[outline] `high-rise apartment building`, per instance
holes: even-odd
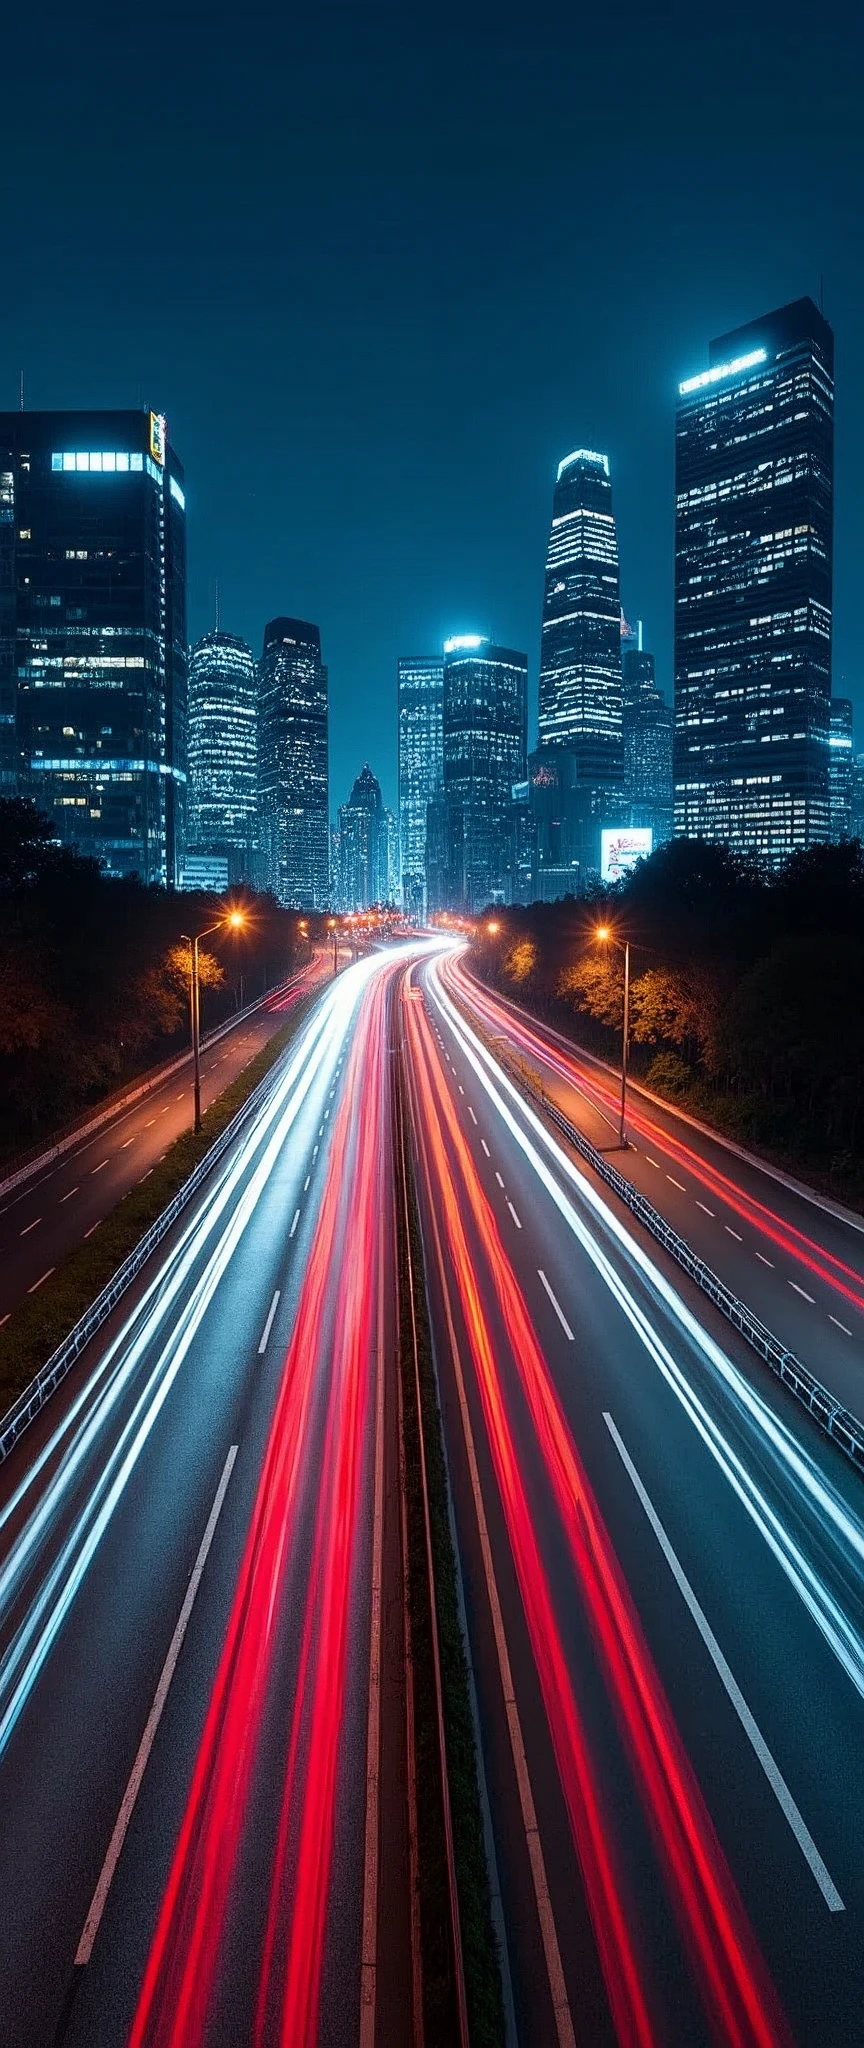
[[[835,843],[852,836],[852,790],[854,750],[853,743],[853,706],[850,700],[842,698],[832,698],[830,707],[829,728],[829,836]]]
[[[833,470],[833,333],[811,300],[801,299],[710,343],[709,367],[680,383],[676,431],[675,704],[675,832],[756,850],[776,864],[796,849],[829,836],[828,748],[831,671]]]
[[[673,713],[656,684],[654,656],[639,645],[625,647],[622,656],[622,678],[624,781],[630,826],[651,828],[654,848],[673,837]]]
[[[340,905],[343,912],[360,912],[386,901],[388,885],[388,839],[387,818],[378,781],[367,764],[356,779],[348,800],[339,808],[340,876]]]
[[[199,855],[226,856],[230,881],[254,880],[257,814],[257,681],[252,651],[242,639],[218,630],[205,634],[189,652],[188,737],[189,849]]]
[[[563,745],[575,750],[581,779],[587,783],[616,787],[622,781],[621,625],[618,553],[608,456],[579,449],[559,463],[546,565],[539,693],[540,746]]]
[[[290,618],[276,618],[266,626],[259,672],[258,711],[258,808],[260,881],[285,905],[314,911],[327,907],[330,895],[328,676],[322,660],[318,625]]]
[[[479,635],[450,638],[444,645],[443,720],[442,724],[444,831],[447,848],[446,908],[476,910],[491,900],[511,900],[515,849],[513,787],[526,778],[527,722],[527,655],[498,646]]]
[[[409,915],[423,919],[427,900],[426,869],[426,837],[427,807],[442,777],[442,722],[444,665],[442,657],[409,657],[398,661],[398,740],[399,818],[403,907]]]
[[[111,874],[138,873],[144,881],[174,885],[181,873],[185,838],[187,681],[185,496],[183,470],[168,439],[164,417],[149,410],[0,413],[0,787],[28,796],[51,817],[60,839],[99,859]]]

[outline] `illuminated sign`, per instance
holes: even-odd
[[[601,880],[605,882],[618,882],[642,859],[650,856],[653,849],[653,832],[651,828],[630,828],[617,827],[601,829]]]
[[[724,364],[715,366],[679,384],[679,395],[684,396],[713,385],[725,379],[753,368],[767,360],[767,352],[763,347]]]
[[[452,637],[444,641],[444,654],[475,651],[488,643],[484,636],[467,634]]]
[[[580,461],[594,464],[602,467],[606,475],[609,476],[609,462],[607,456],[585,449],[579,449],[571,453],[559,463],[557,475],[559,481],[566,468]]]
[[[165,416],[157,414],[151,410],[149,417],[150,421],[150,453],[154,461],[163,467],[165,459],[167,432]]]

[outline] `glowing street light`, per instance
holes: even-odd
[[[246,924],[246,912],[234,906],[212,925],[191,937],[181,933],[181,937],[190,947],[190,1015],[193,1057],[193,1081],[194,1107],[193,1130],[197,1134],[201,1128],[200,1083],[200,1000],[199,945],[200,941],[218,930],[229,928],[237,931]]]
[[[629,997],[630,975],[630,940],[622,941],[616,939],[611,927],[607,924],[596,926],[595,937],[603,944],[611,942],[623,947],[624,955],[624,999],[622,1045],[619,1141],[622,1148],[626,1148],[627,1141],[625,1125],[626,1103],[629,1051]]]
[[[499,932],[500,928],[499,922],[496,920],[490,920],[487,925],[487,930],[490,935],[494,936]]]

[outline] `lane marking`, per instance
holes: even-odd
[[[759,1261],[772,1270],[774,1270],[774,1263],[764,1255],[757,1251],[756,1251],[755,1255]]]
[[[276,1288],[258,1347],[259,1356],[265,1352],[276,1311],[280,1298],[280,1290]]]
[[[136,1134],[133,1134],[128,1140],[127,1139],[119,1149],[126,1149],[135,1142]]]
[[[310,1185],[311,1178],[311,1174],[308,1174],[304,1183],[303,1192],[307,1192]]]
[[[109,1162],[109,1158],[107,1157],[91,1170],[91,1174],[94,1175],[103,1169]]]
[[[727,1233],[731,1235],[739,1242],[743,1242],[742,1236],[730,1226],[727,1223],[724,1227]]]
[[[507,1205],[510,1210],[511,1215],[517,1228],[521,1230],[522,1226],[520,1220],[512,1202],[508,1197]]]
[[[41,1275],[38,1280],[27,1289],[27,1293],[31,1294],[38,1290],[41,1286],[53,1273],[57,1269],[53,1266]]]
[[[140,1184],[150,1176],[154,1169],[151,1165],[151,1168],[146,1171],[144,1175],[141,1176],[138,1184]]]
[[[815,1305],[815,1298],[804,1290],[798,1283],[790,1280],[788,1284],[795,1291],[811,1305]]]
[[[727,1693],[791,1829],[831,1912],[843,1912],[845,1907],[796,1803],[748,1706],[646,1490],[610,1413],[603,1410],[603,1418],[657,1540]]]
[[[89,1964],[112,1882],[170,1688],[237,1454],[238,1444],[232,1444],[229,1450],[154,1698],[123,1798],[75,1956],[75,1968]]]
[[[289,1238],[293,1238],[296,1230],[300,1215],[299,1206],[295,1211],[291,1227],[289,1233]]]
[[[485,1139],[481,1137],[481,1146],[487,1158],[491,1158],[491,1156],[488,1145]]]
[[[647,1162],[653,1167],[660,1171],[659,1162],[646,1153],[645,1157]]]
[[[563,1329],[569,1341],[575,1341],[573,1332],[556,1297],[544,1271],[538,1268],[538,1275]]]
[[[147,1122],[144,1127],[146,1129],[150,1128],[155,1122],[157,1118],[153,1117]]]
[[[97,1220],[84,1235],[86,1239],[95,1232],[95,1231],[99,1226],[102,1219],[97,1219]]]
[[[468,1111],[476,1127],[478,1121],[472,1105],[468,1104]]]
[[[850,1337],[853,1335],[852,1331],[829,1312],[829,1320],[845,1334]]]
[[[76,1184],[76,1186],[69,1190],[66,1195],[60,1198],[58,1205],[64,1203],[80,1190],[80,1184]]]
[[[42,1218],[38,1217],[20,1231],[19,1238],[28,1234],[41,1223]]]
[[[497,1168],[494,1173],[499,1185],[503,1191],[504,1185],[503,1179]]]
[[[316,1159],[319,1149],[317,1142],[313,1149],[311,1156],[313,1160]]]
[[[687,1191],[685,1186],[673,1176],[667,1172],[665,1176],[670,1183],[676,1186],[680,1191],[685,1192]]]
[[[695,1205],[713,1220],[716,1213],[701,1201],[697,1199]]]
[[[459,1083],[459,1092],[464,1096],[465,1092],[463,1084]]]
[[[11,1312],[6,1312],[0,1319],[0,1327],[1,1329],[10,1318]]]

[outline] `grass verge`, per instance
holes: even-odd
[[[300,1000],[286,1022],[203,1115],[200,1134],[190,1131],[176,1139],[153,1170],[116,1205],[91,1238],[72,1250],[35,1296],[24,1298],[0,1333],[0,1416],[6,1411],[82,1316],[286,1048],[306,1014],[314,997],[311,993]]]
[[[407,1265],[404,1242],[400,1259],[400,1317],[408,1534],[408,1577],[415,1687],[415,1729],[425,2038],[429,2048],[451,2048],[456,2037],[448,1875],[440,1792],[439,1746],[433,1670],[418,1425],[423,1424],[449,1787],[470,2039],[473,2048],[499,2048],[505,2037],[499,1954],[492,1919],[468,1667],[460,1619],[456,1567],[448,1510],[448,1487],[424,1282],[419,1220],[409,1158],[408,1165],[408,1243],[413,1268],[421,1411],[418,1419]]]

